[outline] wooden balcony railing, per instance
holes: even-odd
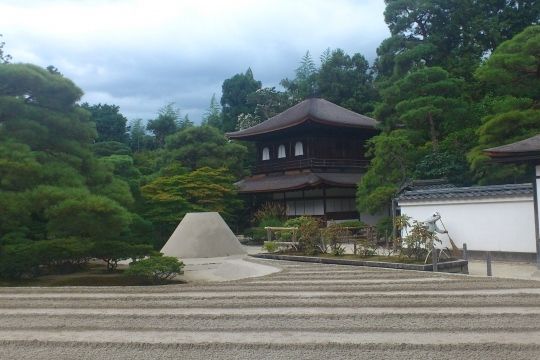
[[[327,159],[307,158],[309,159],[285,160],[265,161],[254,166],[253,170],[253,174],[268,173],[288,170],[305,169],[327,169],[331,168],[336,169],[352,169],[350,170],[366,168],[369,164],[369,160],[347,159]]]

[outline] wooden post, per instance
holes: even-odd
[[[492,274],[491,253],[488,251],[486,254],[486,260],[487,272],[487,276],[490,276],[491,278]]]
[[[272,241],[272,230],[269,228],[265,229],[267,230],[267,241]]]
[[[327,205],[326,192],[326,188],[324,185],[322,189],[323,195],[323,208],[324,216],[326,216],[327,212]]]
[[[533,180],[533,194],[534,212],[535,218],[536,256],[536,266],[540,271],[540,198],[539,200],[540,194],[540,164],[536,163]]]
[[[468,254],[467,247],[466,243],[463,243],[463,247],[462,254],[464,260],[468,260]]]
[[[432,246],[432,258],[433,272],[437,272],[438,270],[438,261],[437,250],[433,241]]]

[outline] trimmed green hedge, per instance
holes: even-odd
[[[173,278],[177,275],[182,273],[182,269],[185,265],[175,257],[163,256],[151,256],[151,257],[131,263],[128,269],[123,273],[127,276],[131,276],[143,278],[151,281],[155,284],[163,283]]]
[[[103,259],[107,264],[107,268],[110,272],[117,267],[118,261],[131,258],[135,260],[140,259],[155,253],[151,245],[131,244],[119,241],[104,241],[94,242],[71,238],[50,240],[30,241],[21,241],[17,243],[6,244],[0,247],[0,277],[12,279],[31,278],[47,273],[61,273],[72,272],[81,268],[92,258]]]

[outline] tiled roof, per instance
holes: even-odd
[[[515,153],[536,152],[540,152],[540,134],[520,141],[505,145],[484,150],[485,151],[491,153],[497,154],[508,153]]]
[[[443,188],[453,188],[456,186],[449,183],[447,178],[440,178],[438,179],[412,180],[407,182],[400,188],[399,193],[406,191],[417,190],[425,190]]]
[[[292,127],[303,123],[307,121],[311,121],[323,124],[336,126],[375,129],[378,122],[374,119],[357,113],[320,98],[312,98],[303,101],[275,116],[266,120],[261,123],[246,129],[226,134],[228,138],[235,139],[246,138],[252,136],[264,134]]]
[[[315,173],[309,172],[307,173],[272,175],[259,177],[248,177],[236,183],[239,193],[271,192],[276,191],[293,190],[316,186],[322,184],[337,186],[355,186],[360,180],[362,174],[356,173]]]
[[[461,187],[453,187],[405,191],[398,198],[398,202],[442,200],[459,200],[466,199],[489,198],[515,197],[532,196],[533,192],[532,184],[528,183],[523,184],[513,184],[497,185],[483,186]]]
[[[484,150],[484,152],[496,162],[533,162],[540,163],[540,134],[517,142]]]

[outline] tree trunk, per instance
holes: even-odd
[[[438,136],[435,126],[432,114],[429,112],[427,116],[428,116],[428,119],[430,127],[430,134],[432,142],[432,146],[434,151],[438,149],[438,140],[437,136]]]

